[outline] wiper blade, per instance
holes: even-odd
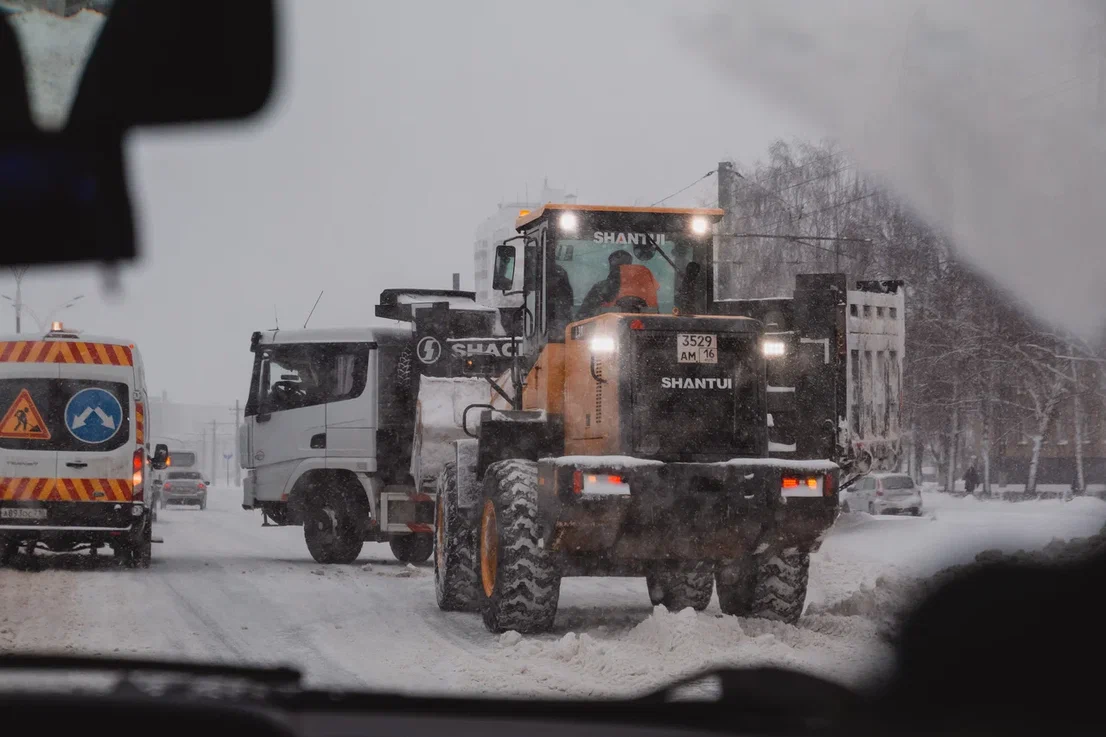
[[[243,666],[227,664],[154,659],[23,653],[0,655],[0,670],[71,670],[91,672],[150,672],[176,674],[201,677],[232,678],[246,680],[261,685],[276,687],[300,686],[302,678],[302,672],[290,666]]]

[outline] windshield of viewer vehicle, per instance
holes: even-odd
[[[1106,264],[1100,223],[1106,185],[1103,16],[1077,0],[1038,3],[833,0],[817,3],[691,0],[392,2],[281,0],[278,89],[270,107],[250,122],[136,129],[125,136],[126,171],[142,253],[133,263],[0,269],[0,653],[56,652],[298,666],[311,686],[406,693],[590,699],[640,695],[702,668],[784,665],[852,686],[878,680],[894,663],[891,639],[906,612],[949,571],[991,560],[1057,561],[1101,540],[1106,514]],[[0,20],[16,32],[33,123],[44,131],[62,129],[90,51],[112,13],[112,1],[0,0]],[[495,249],[506,242],[517,254],[512,289],[494,288]],[[33,254],[41,243],[4,240],[4,248]],[[157,446],[170,448],[168,469],[154,467]],[[1094,615],[1072,618],[1072,627],[1097,628]]]

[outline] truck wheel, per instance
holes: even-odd
[[[805,602],[809,573],[809,553],[801,551],[797,548],[789,548],[780,552],[765,556],[758,565],[753,597],[752,616],[794,624],[798,622]]]
[[[304,521],[304,538],[313,560],[321,564],[348,564],[357,559],[363,547],[363,539],[356,515],[356,506],[340,491],[329,491],[309,499]]]
[[[392,552],[396,559],[403,563],[420,564],[428,560],[434,551],[434,536],[429,533],[411,533],[390,537],[389,544]]]
[[[756,562],[736,560],[720,563],[715,574],[715,583],[717,588],[720,608],[724,614],[745,617],[750,616],[753,610],[757,572]]]
[[[0,540],[0,564],[5,566],[9,564],[14,556],[18,553],[19,545],[19,540],[6,540]]]
[[[439,608],[444,611],[474,611],[478,605],[479,571],[476,562],[477,553],[475,531],[465,518],[459,506],[455,463],[447,463],[438,478],[437,489],[435,547],[434,561],[436,598]]]
[[[116,557],[121,558],[124,565],[133,568],[149,568],[152,560],[152,531],[150,521],[144,521],[142,531],[134,538],[116,544],[113,550]]]
[[[646,581],[651,603],[655,605],[662,604],[670,611],[681,611],[689,607],[701,612],[709,605],[714,587],[714,577],[711,565],[703,562],[686,564],[674,569],[659,567],[646,575]]]
[[[524,460],[507,460],[492,464],[485,475],[485,491],[479,531],[479,555],[483,621],[489,632],[514,630],[523,633],[545,632],[552,628],[558,607],[561,576],[541,542],[538,529],[537,484],[536,463]]]

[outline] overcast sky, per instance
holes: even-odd
[[[34,271],[24,281],[24,299],[41,315],[74,294],[85,298],[57,316],[85,331],[132,337],[144,352],[150,389],[180,401],[231,403],[248,391],[250,332],[274,327],[274,307],[282,328],[300,327],[320,290],[325,290],[311,327],[369,324],[380,290],[391,287],[449,287],[452,271],[471,289],[473,229],[500,201],[538,190],[543,178],[576,191],[581,202],[650,204],[698,178],[724,157],[752,161],[776,138],[820,134],[752,93],[740,94],[672,32],[685,3],[636,0],[394,2],[293,0],[285,3],[282,95],[264,120],[246,128],[137,135],[128,147],[144,252],[143,261],[124,270],[120,295],[105,293],[102,275],[93,268]],[[12,326],[10,305],[2,302],[1,325]],[[4,275],[0,291],[11,295],[12,280]]]

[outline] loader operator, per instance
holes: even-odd
[[[657,300],[659,284],[651,271],[645,265],[634,264],[632,255],[624,250],[617,250],[608,257],[609,272],[606,277],[591,288],[581,304],[578,319],[586,319],[611,310],[623,312],[657,312],[658,306]]]

